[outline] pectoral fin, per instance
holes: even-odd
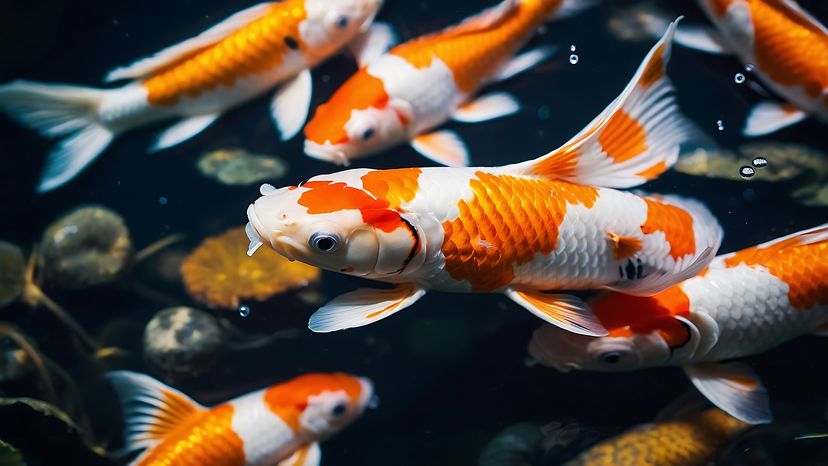
[[[312,93],[312,79],[310,71],[306,69],[298,74],[291,80],[282,84],[276,92],[271,103],[271,115],[283,141],[289,140],[299,132],[307,119]]]
[[[453,167],[468,166],[469,160],[467,149],[465,144],[455,132],[447,130],[442,130],[431,133],[423,134],[417,137],[411,142],[411,146],[422,155],[440,164]]]
[[[605,336],[609,334],[600,321],[592,312],[587,303],[575,296],[563,294],[550,294],[537,291],[517,290],[511,288],[506,290],[506,295],[515,302],[542,319],[558,327],[574,333],[591,336]]]
[[[607,232],[608,237],[612,243],[616,260],[624,260],[634,256],[638,252],[642,249],[642,243],[640,239],[633,236],[621,235],[611,232]]]
[[[318,443],[315,442],[297,450],[293,455],[286,459],[279,462],[277,466],[318,466],[321,461],[321,450]]]
[[[732,416],[750,424],[758,424],[771,422],[772,418],[767,390],[753,370],[743,363],[704,363],[685,366],[684,370],[697,389],[715,405]]]
[[[520,110],[520,105],[512,95],[505,93],[493,93],[482,96],[459,107],[453,114],[454,119],[461,122],[472,123],[481,122],[506,116],[516,113]]]
[[[348,47],[355,58],[360,67],[366,66],[374,60],[382,55],[386,52],[398,42],[398,38],[392,27],[388,24],[379,22],[374,22],[369,29],[362,33],[352,40]]]
[[[743,130],[743,135],[751,137],[766,135],[797,123],[808,117],[806,113],[789,104],[780,103],[769,101],[765,101],[758,104],[752,108],[749,114]]]
[[[492,81],[500,81],[509,79],[519,74],[532,68],[552,56],[556,52],[556,47],[550,46],[543,46],[521,53],[510,60],[492,79]]]
[[[163,131],[158,137],[149,152],[155,152],[175,146],[195,136],[204,130],[219,118],[220,114],[208,114],[206,115],[200,115],[184,119]]]
[[[704,26],[681,26],[676,32],[674,39],[676,43],[688,48],[713,54],[728,54],[732,53],[727,47],[725,39],[712,28]]]
[[[362,288],[339,296],[315,312],[310,318],[309,327],[313,332],[324,333],[356,327],[364,326],[389,316],[411,305],[421,298],[426,293],[425,289],[412,285],[400,285],[391,289],[370,289]]]

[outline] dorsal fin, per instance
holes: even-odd
[[[768,241],[759,245],[738,251],[718,256],[715,261],[711,264],[711,268],[720,268],[725,267],[729,259],[736,258],[748,262],[757,255],[760,254],[766,255],[770,251],[780,252],[790,248],[794,248],[807,245],[814,245],[828,242],[828,222],[819,226],[790,234],[785,236]]]
[[[126,451],[142,449],[155,445],[171,431],[207,409],[181,392],[146,375],[128,371],[114,371],[107,374],[108,379],[117,391],[121,402],[126,430]]]
[[[236,13],[223,21],[194,37],[162,50],[151,56],[137,61],[127,66],[117,68],[109,72],[105,78],[105,83],[125,79],[137,79],[145,77],[165,67],[218,42],[266,13],[269,8],[273,6],[275,2],[261,3]]]
[[[673,93],[674,89],[666,74],[666,66],[670,56],[672,38],[681,17],[671,24],[660,41],[652,48],[623,92],[581,132],[561,147],[537,159],[503,167],[507,171],[516,174],[568,181],[588,185],[618,188],[627,188],[641,184],[660,175],[677,161],[680,144],[688,140],[693,133],[693,127],[679,114]]]
[[[432,36],[449,37],[477,32],[491,27],[499,22],[519,6],[520,0],[502,0],[500,3],[484,10],[477,14],[469,17],[458,24],[430,35]]]

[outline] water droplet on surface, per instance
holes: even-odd
[[[757,168],[763,168],[767,167],[769,163],[767,159],[763,157],[757,157],[752,160],[752,165]]]
[[[570,50],[571,52],[575,52],[576,51],[576,47],[574,44],[570,46]]]
[[[722,120],[717,120],[716,124],[717,126],[718,131],[723,131],[724,129],[724,124]]]
[[[239,308],[239,313],[241,317],[247,317],[250,315],[251,311],[250,307],[246,305],[241,305]]]
[[[574,65],[578,63],[579,59],[579,55],[572,53],[569,58],[569,62]]]
[[[163,206],[168,204],[168,200],[166,197],[162,196],[159,199],[159,204]]]
[[[740,169],[740,175],[744,178],[750,178],[754,176],[756,172],[754,168],[749,166],[742,166]]]
[[[745,75],[741,73],[736,73],[734,77],[734,81],[738,84],[742,84],[745,80]]]

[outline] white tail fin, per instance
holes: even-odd
[[[671,42],[680,18],[671,24],[664,36],[650,51],[621,95],[617,98],[581,132],[561,147],[537,159],[504,167],[506,171],[523,175],[570,181],[581,184],[618,188],[626,188],[641,184],[660,175],[677,161],[680,145],[694,134],[693,126],[680,115],[673,94],[674,89],[666,74],[666,66],[670,56]]]
[[[117,391],[121,402],[126,430],[126,451],[133,451],[150,447],[158,443],[171,430],[207,409],[179,391],[160,382],[146,375],[128,371],[114,371],[107,374],[108,379]]]
[[[113,132],[99,123],[97,119],[98,109],[104,98],[106,91],[96,89],[72,86],[44,84],[26,81],[16,81],[0,87],[0,108],[12,118],[50,138],[65,137],[50,153],[38,188],[39,192],[49,191],[64,184],[73,178],[96,158],[110,143],[114,136]]]

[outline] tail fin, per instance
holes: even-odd
[[[121,402],[126,428],[126,452],[148,448],[155,445],[171,430],[207,409],[180,392],[146,375],[128,371],[113,371],[106,375],[116,390]]]
[[[561,147],[537,159],[503,167],[507,171],[522,175],[564,180],[589,185],[618,188],[626,188],[641,184],[660,175],[677,161],[680,145],[689,140],[694,133],[693,126],[679,114],[673,93],[674,89],[665,72],[671,49],[671,40],[681,17],[672,23],[663,37],[650,51],[621,95],[617,98],[582,131]]]
[[[114,133],[102,125],[97,118],[98,109],[103,100],[106,91],[81,87],[44,84],[27,81],[16,81],[0,87],[0,109],[6,112],[10,117],[50,138],[65,137],[50,153],[38,187],[38,192],[45,192],[59,187],[72,179],[95,159],[112,141]]]

